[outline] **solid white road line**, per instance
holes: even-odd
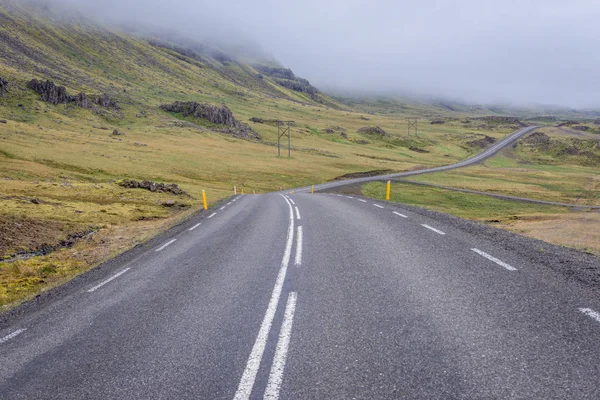
[[[297,205],[296,204],[293,200],[293,198],[292,200],[289,196],[288,198],[289,200],[293,205]]]
[[[99,284],[86,291],[90,293],[91,293],[95,291],[110,282],[117,278],[129,270],[131,269],[129,268],[125,268],[125,269],[110,277]]]
[[[295,210],[297,219],[300,220],[301,218],[298,207],[296,205]]]
[[[373,206],[383,209],[384,207],[378,204],[373,204]]]
[[[216,212],[207,217],[209,218],[209,219],[215,216],[216,215],[218,214]]]
[[[597,312],[589,308],[579,308],[579,311],[588,316],[594,319],[598,322],[600,322],[600,313]]]
[[[287,357],[289,345],[291,338],[292,328],[297,300],[297,292],[291,292],[288,296],[287,304],[285,309],[284,318],[280,331],[272,366],[263,399],[276,400],[279,398],[279,393],[281,388],[283,375]]]
[[[201,224],[202,223],[199,223],[195,225],[188,230],[191,231],[192,231],[199,227]]]
[[[22,329],[19,329],[8,335],[2,338],[0,338],[0,344],[2,344],[14,338],[26,330],[26,328]]]
[[[295,265],[299,267],[302,263],[303,240],[303,227],[298,225],[297,230],[296,248]]]
[[[471,250],[493,262],[505,268],[510,271],[515,271],[518,270],[514,267],[490,255],[476,248],[472,248]]]
[[[430,226],[426,224],[420,224],[424,227],[437,233],[441,235],[445,235],[446,233],[442,231]]]
[[[157,252],[161,251],[176,241],[178,239],[173,239],[168,242],[162,245],[162,246],[155,250]]]
[[[367,201],[362,199],[358,199],[358,201],[365,203],[367,203]]]
[[[407,216],[398,212],[394,211],[393,214],[394,214],[401,217],[405,218],[409,218]]]
[[[261,326],[247,362],[246,367],[242,376],[234,398],[236,400],[249,400],[253,387],[266,345],[267,340],[277,308],[281,294],[291,256],[291,252],[294,236],[294,217],[291,203],[283,195],[279,195],[287,202],[289,209],[289,222],[285,249],[279,273],[264,317]]]

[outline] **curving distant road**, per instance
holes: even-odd
[[[315,191],[320,191],[360,183],[393,179],[403,177],[419,175],[455,169],[472,165],[481,162],[497,153],[497,152],[510,145],[526,134],[538,128],[540,126],[530,126],[513,133],[484,151],[470,158],[454,164],[426,169],[416,171],[412,171],[383,175],[374,176],[362,178],[351,179],[315,185]],[[311,187],[304,187],[295,191],[304,192],[311,190]]]

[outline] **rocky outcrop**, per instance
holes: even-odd
[[[387,136],[387,132],[381,128],[377,126],[366,126],[368,127],[359,128],[357,132],[359,133],[371,135],[383,136]]]
[[[88,109],[93,109],[97,106],[109,109],[117,110],[120,108],[117,102],[110,98],[109,94],[103,94],[99,96],[95,95],[88,95],[82,92],[75,96],[69,95],[65,87],[63,86],[56,86],[51,80],[44,81],[33,79],[26,86],[40,95],[42,101],[48,102],[55,105],[60,104],[76,103],[77,107]]]
[[[57,86],[52,82],[48,80],[44,82],[45,81],[39,81],[36,79],[32,79],[27,85],[27,87],[38,93],[43,101],[48,102],[55,105],[60,104],[66,104],[70,102],[75,101],[75,97],[68,95],[65,86]]]
[[[180,196],[186,196],[191,197],[176,184],[167,184],[150,181],[123,180],[123,181],[118,182],[118,185],[127,188],[139,188],[148,190],[152,192],[156,192],[169,193]]]
[[[164,111],[177,113],[183,116],[206,120],[213,124],[225,126],[221,131],[236,136],[247,138],[259,139],[260,137],[256,132],[246,125],[242,123],[234,117],[231,111],[226,105],[218,106],[194,102],[181,102],[179,101],[172,104],[164,104],[159,107]]]
[[[514,117],[500,116],[486,116],[484,117],[478,117],[473,119],[478,120],[482,120],[488,123],[492,123],[511,124],[521,126],[523,127],[527,125],[524,124],[518,119]]]
[[[0,96],[7,92],[9,82],[5,79],[2,77],[0,77]]]
[[[599,118],[595,120],[594,123],[596,125],[600,125],[600,118]]]

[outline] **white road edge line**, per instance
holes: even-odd
[[[353,197],[351,196],[345,196],[349,199],[353,199]]]
[[[441,235],[445,235],[446,233],[442,231],[430,226],[426,224],[420,224],[424,227],[437,233]]]
[[[295,265],[299,267],[302,263],[303,240],[303,227],[298,225],[297,230],[296,248]]]
[[[128,271],[131,268],[125,268],[125,269],[119,272],[95,286],[86,291],[89,293],[91,293],[112,281]]]
[[[199,223],[195,225],[189,229],[187,230],[191,231],[195,230],[197,228],[202,224],[200,223]]]
[[[298,207],[296,205],[295,210],[297,219],[300,220],[301,218]]]
[[[231,201],[227,203],[227,205],[231,205],[232,203],[232,201]]]
[[[337,194],[338,197],[342,197],[342,195],[341,194]]]
[[[162,246],[155,250],[155,252],[159,252],[161,251],[176,241],[178,239],[173,239],[164,244]]]
[[[287,304],[285,309],[284,318],[281,328],[271,369],[266,389],[265,390],[263,399],[274,400],[278,399],[282,383],[284,370],[286,362],[292,330],[293,322],[297,300],[297,292],[291,292],[288,296]]]
[[[476,248],[472,248],[471,250],[478,254],[499,265],[510,271],[515,271],[518,269],[514,267],[490,255]]]
[[[213,213],[209,216],[208,217],[209,219],[215,216],[216,215],[218,214],[215,212]]]
[[[219,209],[222,210],[223,210],[227,207],[225,206],[224,206]]]
[[[401,217],[405,218],[409,218],[407,216],[398,212],[394,211],[393,214],[394,214]]]
[[[367,201],[362,199],[358,199],[358,201],[365,203],[367,203]]]
[[[26,331],[26,328],[22,328],[24,329],[19,329],[8,335],[2,338],[0,338],[0,344],[2,344],[14,338],[25,331]]]
[[[287,234],[286,244],[279,273],[268,306],[255,342],[252,349],[235,395],[233,400],[249,400],[266,345],[269,333],[274,319],[286,276],[287,270],[291,256],[291,252],[294,236],[294,216],[291,203],[284,196],[280,194],[289,206],[289,222]]]
[[[588,316],[592,318],[598,322],[600,322],[600,313],[597,312],[589,308],[579,308],[579,311]]]
[[[373,206],[383,209],[385,207],[378,204],[373,204]]]

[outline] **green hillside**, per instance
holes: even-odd
[[[161,33],[139,34],[101,26],[77,14],[29,2],[0,0],[0,258],[9,261],[0,264],[0,305],[10,303],[57,284],[167,228],[201,207],[201,196],[204,189],[211,204],[232,194],[234,186],[251,194],[328,181],[342,175],[373,170],[399,171],[455,162],[476,152],[520,126],[517,120],[484,118],[491,110],[450,110],[438,104],[419,103],[413,106],[363,102],[329,96],[272,59],[246,49],[238,55],[216,45],[208,45],[195,38],[175,38]],[[291,133],[292,157],[277,157],[277,126],[274,120],[295,120]],[[184,194],[135,188],[128,180],[175,184]],[[407,136],[406,116],[421,117],[418,135]],[[201,113],[182,113],[169,106],[176,102]],[[219,117],[212,122],[202,117],[212,113]]]

